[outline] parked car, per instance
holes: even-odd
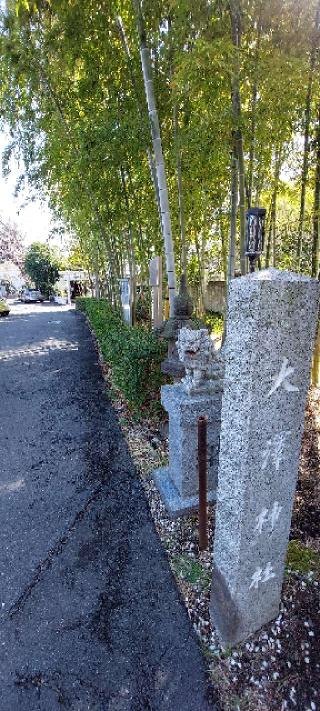
[[[20,293],[20,301],[26,303],[36,302],[38,301],[42,302],[46,299],[45,298],[41,292],[39,291],[40,290],[23,288]]]
[[[8,303],[4,298],[0,298],[0,317],[3,316],[8,316],[10,312],[10,308]]]

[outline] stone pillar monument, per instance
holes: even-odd
[[[319,283],[315,280],[293,273],[270,269],[233,280],[230,287],[225,355],[225,373],[220,444],[219,471],[211,607],[211,617],[224,646],[231,646],[241,641],[278,615],[298,467],[306,397],[310,379],[310,366],[319,302]]]
[[[198,417],[203,416],[207,417],[208,501],[213,501],[216,497],[218,465],[223,366],[221,358],[215,351],[207,329],[193,330],[182,328],[179,332],[177,350],[185,376],[180,383],[161,387],[161,402],[169,414],[169,467],[159,468],[153,475],[157,486],[168,511],[174,518],[199,507],[198,451]]]

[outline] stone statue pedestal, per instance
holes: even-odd
[[[208,502],[214,501],[216,497],[218,466],[222,390],[223,384],[221,379],[209,382],[207,392],[187,394],[181,384],[166,385],[161,388],[161,401],[169,416],[169,467],[160,468],[154,472],[153,477],[169,514],[173,517],[182,515],[198,508],[199,501],[198,492],[198,420],[199,416],[205,416],[208,422],[207,433],[208,465],[208,491],[207,498]]]

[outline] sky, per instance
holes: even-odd
[[[11,172],[7,179],[2,176],[2,170],[0,170],[0,213],[5,219],[9,219],[15,222],[18,226],[22,234],[24,245],[27,246],[34,241],[41,241],[45,242],[48,239],[50,231],[54,226],[54,221],[50,210],[47,203],[37,199],[32,202],[28,202],[32,194],[30,190],[27,189],[20,193],[18,197],[14,196],[15,185],[20,174],[22,172],[16,160],[14,158],[11,162]],[[8,138],[5,133],[0,133],[0,152],[1,158],[4,149],[8,142]]]

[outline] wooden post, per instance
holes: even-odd
[[[163,312],[162,297],[162,259],[160,255],[150,260],[149,265],[149,269],[150,277],[149,282],[152,289],[152,324],[154,329],[160,327],[163,321],[163,317],[162,312]]]

